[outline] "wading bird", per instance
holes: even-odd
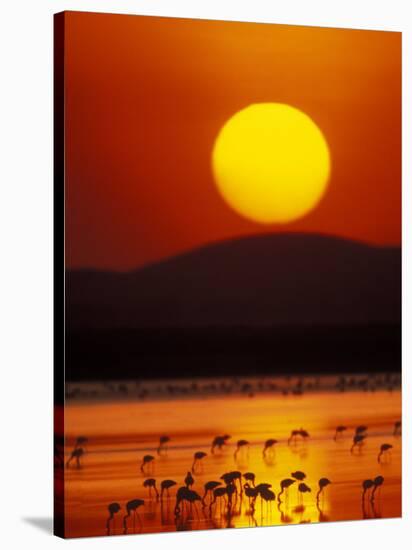
[[[278,494],[278,502],[281,503],[281,498],[280,498],[283,493],[287,491],[290,486],[296,482],[296,480],[294,479],[286,478],[282,480],[280,484],[281,490]]]
[[[377,476],[373,481],[374,486],[371,495],[371,502],[374,502],[375,498],[375,494],[378,489],[380,489],[380,488],[384,482],[384,480],[383,476]]]
[[[246,440],[242,439],[237,442],[236,449],[234,453],[234,457],[236,461],[237,458],[238,452],[245,448],[249,446],[249,442]]]
[[[382,444],[380,448],[380,451],[377,458],[378,462],[381,463],[381,460],[382,456],[393,448],[393,445],[389,444]]]
[[[88,443],[88,438],[84,436],[78,436],[75,443],[75,448],[79,447],[84,446]]]
[[[353,437],[353,443],[350,449],[350,453],[353,454],[355,448],[357,448],[360,450],[364,443],[364,441],[366,437],[366,435],[362,434],[358,434]]]
[[[347,430],[347,427],[343,425],[338,425],[340,426],[337,426],[335,431],[334,440],[335,442],[343,433],[343,432]]]
[[[367,426],[363,425],[360,425],[356,427],[355,431],[355,435],[357,435],[364,434],[367,430],[368,429]]]
[[[274,491],[268,488],[264,488],[259,491],[259,493],[262,499],[267,503],[274,502],[276,498]]]
[[[115,517],[114,519],[115,514],[119,512],[121,508],[120,504],[116,502],[113,502],[108,505],[109,516],[106,522],[107,534],[110,535],[110,527],[111,521],[113,524],[113,530],[115,527]]]
[[[144,500],[140,499],[134,499],[127,502],[126,507],[127,514],[124,516],[123,521],[123,525],[125,533],[127,532],[127,520],[132,514],[133,512],[133,530],[135,530],[135,520],[137,516],[140,525],[142,525],[141,519],[137,511],[139,507],[144,505]]]
[[[190,506],[191,510],[193,505],[197,501],[201,501],[201,497],[197,492],[192,490],[185,486],[179,488],[176,495],[175,515],[178,516],[181,512],[181,507],[182,503],[187,502]],[[197,508],[195,507],[197,514],[198,514]]]
[[[221,451],[223,447],[231,436],[226,434],[221,436],[216,436],[212,442],[211,451],[212,454],[214,454],[216,448],[220,451]]]
[[[243,474],[243,478],[247,481],[251,483],[252,483],[253,486],[255,486],[255,477],[256,477],[254,473],[250,472],[247,472]]]
[[[162,435],[159,439],[159,444],[157,450],[157,454],[160,455],[161,455],[162,452],[167,453],[167,445],[170,441],[170,437],[166,435]]]
[[[300,471],[296,471],[291,473],[291,477],[295,479],[295,480],[302,481],[306,478],[306,474],[304,472]]]
[[[316,496],[316,501],[318,504],[320,496],[322,493],[325,487],[332,483],[331,482],[328,478],[320,478],[318,483],[319,487],[319,489]]]
[[[161,481],[161,489],[160,498],[163,499],[163,495],[166,490],[167,497],[169,498],[169,489],[177,484],[177,482],[173,480],[168,479]]]
[[[159,498],[159,494],[156,485],[156,480],[153,478],[147,478],[143,483],[143,485],[144,487],[149,489],[149,498],[151,498],[152,492],[152,488],[154,491],[156,496],[156,500],[160,499]]]
[[[244,490],[245,494],[249,501],[249,506],[253,511],[254,507],[254,504],[259,493],[258,489],[256,487],[252,487],[247,483],[245,483],[244,488]]]
[[[203,496],[202,499],[202,503],[205,507],[205,500],[208,493],[210,493],[212,494],[215,489],[220,486],[221,486],[221,482],[219,481],[210,481],[205,483],[204,488],[205,491]]]
[[[194,457],[191,469],[193,474],[194,472],[195,474],[195,469],[197,464],[204,458],[207,456],[207,453],[200,451],[194,453]]]
[[[363,491],[362,492],[362,502],[364,502],[367,491],[374,487],[374,483],[373,480],[369,479],[367,479],[363,481],[362,486]]]
[[[400,435],[401,435],[402,427],[402,422],[403,421],[399,420],[394,423],[394,428],[393,435],[397,436]]]
[[[300,499],[303,499],[303,494],[311,492],[311,488],[307,485],[305,483],[301,482],[298,487],[298,490],[300,495]]]
[[[148,473],[150,469],[153,473],[153,466],[155,458],[154,456],[150,455],[144,455],[140,468],[140,469],[143,474]]]
[[[191,473],[192,472],[187,472],[187,474],[184,480],[184,482],[187,488],[189,488],[193,485],[195,481]]]
[[[69,468],[71,462],[74,458],[76,460],[76,464],[77,468],[81,468],[80,458],[84,455],[84,449],[80,447],[75,447],[71,453],[70,457],[66,463],[66,467]]]
[[[262,452],[264,458],[265,458],[268,451],[272,451],[274,446],[278,441],[275,439],[269,439],[265,442],[264,446],[263,453]]]

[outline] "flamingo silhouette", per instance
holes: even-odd
[[[207,453],[200,451],[194,453],[194,458],[191,469],[193,474],[194,472],[195,474],[195,468],[196,466],[199,462],[200,461],[207,456]]]
[[[294,429],[296,430],[292,430],[291,433],[290,437],[288,439],[288,445],[290,445],[292,441],[296,442],[297,438],[300,434],[300,430]]]
[[[280,484],[281,490],[278,494],[278,503],[280,503],[282,502],[280,496],[286,491],[287,491],[290,486],[296,482],[296,479],[294,479],[286,478],[282,480]]]
[[[302,440],[307,440],[310,436],[309,432],[301,428],[299,431],[299,435],[304,439]]]
[[[353,443],[350,449],[350,453],[353,454],[355,448],[361,449],[362,446],[366,437],[366,435],[362,434],[356,434],[353,438]]]
[[[389,444],[382,444],[380,448],[380,451],[377,458],[378,462],[381,463],[381,459],[383,454],[388,452],[389,451],[393,448],[393,445]]]
[[[243,477],[246,481],[251,482],[254,487],[255,485],[255,477],[256,477],[254,473],[251,472],[247,472],[243,474]]]
[[[184,480],[184,482],[187,488],[189,488],[192,486],[193,486],[195,480],[194,479],[191,473],[192,472],[187,472],[187,474]]]
[[[256,487],[252,487],[248,484],[250,483],[245,483],[244,488],[244,490],[245,494],[249,501],[249,508],[254,509],[254,504],[259,493],[258,489]]]
[[[214,454],[216,447],[220,452],[231,436],[226,434],[221,436],[216,436],[212,442],[211,451],[212,454]]]
[[[396,436],[400,435],[401,434],[402,426],[402,422],[403,421],[399,420],[395,422],[394,425],[393,435]]]
[[[300,471],[296,471],[291,473],[291,477],[295,479],[295,480],[302,481],[306,478],[306,474],[304,472]]]
[[[80,436],[78,437],[77,437],[74,448],[85,446],[88,442],[88,438],[84,436]]]
[[[114,522],[115,518],[114,519],[115,514],[119,512],[121,508],[120,504],[117,502],[113,502],[108,505],[109,516],[106,522],[106,524],[107,534],[110,535],[110,525],[111,521],[113,524],[113,528],[115,528]]]
[[[131,515],[133,512],[133,532],[135,529],[135,521],[136,517],[137,517],[140,524],[142,527],[142,524],[140,516],[137,511],[139,507],[144,505],[144,500],[140,499],[135,499],[127,502],[126,507],[127,514],[124,516],[123,521],[124,532],[127,533],[127,520]]]
[[[157,454],[160,455],[161,455],[162,451],[164,451],[166,455],[167,451],[167,445],[170,441],[170,437],[166,435],[162,435],[159,439],[159,444],[157,450]]]
[[[384,482],[384,480],[383,476],[377,476],[373,481],[374,486],[372,490],[371,497],[371,502],[374,502],[375,498],[375,494],[378,488],[380,488]]]
[[[181,511],[180,507],[182,503],[186,501],[190,504],[190,509],[196,501],[201,501],[201,497],[197,492],[192,490],[185,486],[179,488],[176,495],[176,499],[175,514],[176,516],[180,515]]]
[[[168,479],[161,481],[161,489],[160,498],[163,499],[163,495],[166,490],[167,496],[168,498],[169,496],[169,489],[177,484],[177,482],[173,480]]]
[[[232,471],[222,475],[220,478],[224,481],[227,486],[232,483],[236,483],[236,479],[239,483],[240,492],[242,493],[243,490],[241,481],[242,475],[240,471]]]
[[[344,433],[343,432],[347,430],[347,427],[343,425],[340,425],[336,427],[334,438],[334,440],[335,442],[338,438],[340,436]]]
[[[263,488],[259,490],[260,497],[268,504],[266,505],[268,505],[274,502],[276,498],[274,491],[269,488]]]
[[[221,482],[219,481],[210,481],[205,483],[204,488],[205,491],[203,496],[202,499],[202,503],[205,507],[205,500],[208,493],[213,493],[214,489],[215,489],[221,485]]]
[[[316,501],[318,504],[320,497],[320,496],[323,492],[324,488],[330,484],[331,484],[331,481],[327,478],[320,478],[318,482],[319,488],[319,489],[316,496]]]
[[[368,429],[367,426],[363,425],[360,425],[356,427],[355,431],[355,435],[357,435],[364,434],[367,430]]]
[[[303,499],[303,494],[311,492],[311,488],[307,485],[305,483],[301,482],[298,487],[299,495],[300,493],[300,498]]]
[[[276,439],[267,439],[264,445],[263,453],[262,453],[264,458],[265,458],[267,453],[269,450],[273,450],[274,445],[278,442]]]
[[[374,481],[370,479],[367,479],[363,481],[362,486],[363,491],[362,492],[362,502],[364,502],[367,491],[374,487]]]
[[[147,478],[143,483],[143,485],[144,487],[149,489],[149,498],[151,498],[151,497],[152,487],[156,495],[156,500],[160,499],[159,498],[159,494],[156,485],[156,480],[153,478]]]
[[[237,457],[237,456],[240,450],[244,448],[249,446],[249,442],[246,440],[242,439],[237,442],[236,449],[234,453],[234,457],[236,461]]]
[[[75,447],[71,453],[70,457],[67,462],[66,464],[66,468],[69,468],[70,464],[73,459],[76,459],[76,462],[77,468],[81,468],[80,459],[84,454],[84,449],[81,447]]]
[[[140,469],[143,474],[147,473],[149,473],[145,471],[151,469],[146,467],[149,466],[147,465],[152,466],[152,472],[153,470],[153,465],[155,458],[154,456],[150,455],[144,455],[140,468]]]
[[[212,506],[216,503],[217,499],[221,499],[226,497],[227,493],[227,486],[223,487],[218,487],[213,490],[213,498],[210,503],[209,508],[211,511]]]

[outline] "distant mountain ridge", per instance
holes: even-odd
[[[252,236],[213,244],[179,255],[135,271],[124,273],[89,270],[66,271],[66,325],[68,330],[137,328],[142,327],[262,326],[279,325],[377,324],[382,323],[399,324],[401,316],[401,251],[399,247],[378,247],[329,236],[296,233]]]

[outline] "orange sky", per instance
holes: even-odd
[[[66,18],[66,256],[67,267],[91,267],[120,270],[133,268],[210,242],[244,235],[282,231],[321,232],[379,244],[399,244],[401,235],[401,33],[349,30],[68,12]],[[241,217],[228,207],[217,191],[211,173],[210,158],[213,142],[221,126],[235,112],[254,102],[285,102],[304,111],[320,126],[330,146],[332,159],[332,173],[328,191],[318,206],[304,218],[286,225],[260,225]]]

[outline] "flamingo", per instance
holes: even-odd
[[[149,489],[149,498],[151,498],[151,492],[152,488],[153,488],[156,495],[156,500],[159,500],[159,495],[158,491],[156,487],[156,480],[153,478],[147,478],[143,483],[143,485],[144,487]]]
[[[295,479],[295,480],[302,481],[306,478],[306,474],[304,472],[300,471],[296,471],[291,473],[291,477]]]
[[[153,467],[153,463],[155,459],[155,457],[151,455],[144,455],[140,468],[140,469],[143,474],[146,473],[145,470],[147,465],[152,465]]]
[[[181,510],[180,509],[181,503],[185,501],[189,503],[191,508],[196,501],[201,501],[201,497],[197,492],[192,490],[185,486],[178,488],[176,496],[175,514],[176,516],[180,515]]]
[[[384,482],[384,480],[383,476],[377,476],[373,481],[374,486],[372,490],[371,497],[371,502],[374,502],[375,496],[375,494],[378,488],[380,488]]]
[[[316,496],[316,501],[318,504],[320,496],[326,486],[327,486],[332,483],[331,482],[328,478],[320,478],[318,484],[319,485],[319,489]]]
[[[113,502],[108,505],[109,516],[106,522],[107,534],[110,535],[110,523],[113,522],[113,526],[114,528],[114,523],[115,517],[114,519],[115,514],[119,512],[121,508],[120,504],[117,502]]]
[[[241,479],[242,475],[241,472],[237,471],[232,471],[222,475],[220,478],[224,481],[226,485],[233,483],[237,480],[238,480],[240,485],[240,489],[242,492],[242,488]]]
[[[135,518],[137,517],[139,521],[140,525],[142,525],[141,519],[139,514],[138,514],[137,510],[139,507],[144,505],[144,500],[140,499],[135,499],[127,502],[126,507],[127,514],[124,516],[123,521],[124,532],[126,533],[127,531],[127,518],[130,517],[131,513],[133,513],[133,530],[135,530]]]
[[[75,447],[71,453],[71,455],[66,464],[66,468],[69,468],[70,464],[73,459],[76,459],[76,462],[77,468],[81,468],[80,459],[84,454],[84,449],[81,447]]]
[[[296,479],[295,479],[286,478],[282,480],[280,484],[281,490],[278,494],[278,502],[281,503],[281,499],[280,498],[283,493],[288,490],[288,489],[292,484],[296,482]]]
[[[187,474],[184,480],[184,482],[187,488],[189,488],[192,486],[193,486],[195,480],[194,479],[191,473],[192,472],[187,472]]]
[[[84,436],[78,436],[75,443],[75,448],[83,446],[87,444],[88,442],[88,438]]]
[[[343,432],[347,430],[347,427],[343,425],[338,425],[340,426],[337,426],[335,431],[334,440],[335,441],[337,440],[339,436],[343,434]]]
[[[247,481],[252,483],[253,487],[255,486],[255,477],[256,477],[254,473],[250,472],[247,472],[243,474],[243,478]]]
[[[259,493],[258,489],[256,487],[252,487],[248,484],[250,483],[245,483],[244,487],[244,491],[247,498],[248,497],[249,502],[249,506],[253,511],[254,507],[254,504]]]
[[[167,494],[167,497],[169,497],[169,489],[177,484],[177,482],[173,480],[168,479],[161,481],[161,489],[160,498],[163,499],[163,494],[165,490]]]
[[[350,453],[353,454],[355,447],[358,447],[360,449],[363,444],[366,437],[366,435],[362,434],[356,434],[353,439],[353,443],[350,450]]]
[[[378,462],[381,463],[381,458],[383,454],[388,452],[389,451],[393,448],[393,445],[389,444],[382,444],[380,448],[380,451],[377,458]]]
[[[367,479],[363,481],[362,486],[363,490],[362,495],[362,502],[364,502],[365,497],[368,490],[372,488],[374,485],[374,484],[373,480],[369,479]]]
[[[403,421],[399,420],[395,422],[394,425],[393,435],[396,436],[400,435],[401,434],[402,426],[402,422]]]
[[[157,454],[160,455],[161,455],[162,451],[164,451],[166,455],[167,451],[167,445],[170,441],[170,437],[166,435],[162,435],[159,439],[159,444],[157,450]]]
[[[305,483],[301,482],[298,487],[298,490],[300,494],[300,498],[303,498],[303,494],[311,492],[311,488],[307,485]]]
[[[231,436],[226,434],[224,435],[215,437],[212,443],[211,450],[211,452],[213,455],[216,448],[220,451],[221,451],[223,447]]]
[[[236,461],[237,457],[237,456],[240,450],[244,448],[249,446],[249,442],[246,440],[242,439],[237,442],[236,449],[234,453],[234,457]]]
[[[356,427],[355,431],[355,435],[357,435],[364,434],[367,430],[368,429],[367,426],[363,425],[360,425]]]
[[[198,462],[200,461],[207,456],[207,453],[200,451],[194,453],[194,459],[193,461],[191,471],[192,469],[192,473],[195,473],[195,468]]]
[[[301,435],[300,434],[300,430],[296,430],[296,429],[291,431],[291,434],[288,440],[288,445],[290,445],[292,441],[296,442],[297,436]]]
[[[274,445],[278,442],[276,439],[267,439],[264,445],[263,453],[263,457],[265,457],[267,452],[270,450],[273,450]]]
[[[276,497],[275,493],[271,489],[267,488],[259,490],[259,493],[261,497],[267,504],[268,505],[273,502],[275,501]]]
[[[219,481],[210,481],[205,483],[204,488],[205,491],[203,496],[202,498],[202,502],[205,507],[205,499],[207,495],[210,491],[211,494],[214,490],[215,489],[221,485],[221,482]]]

